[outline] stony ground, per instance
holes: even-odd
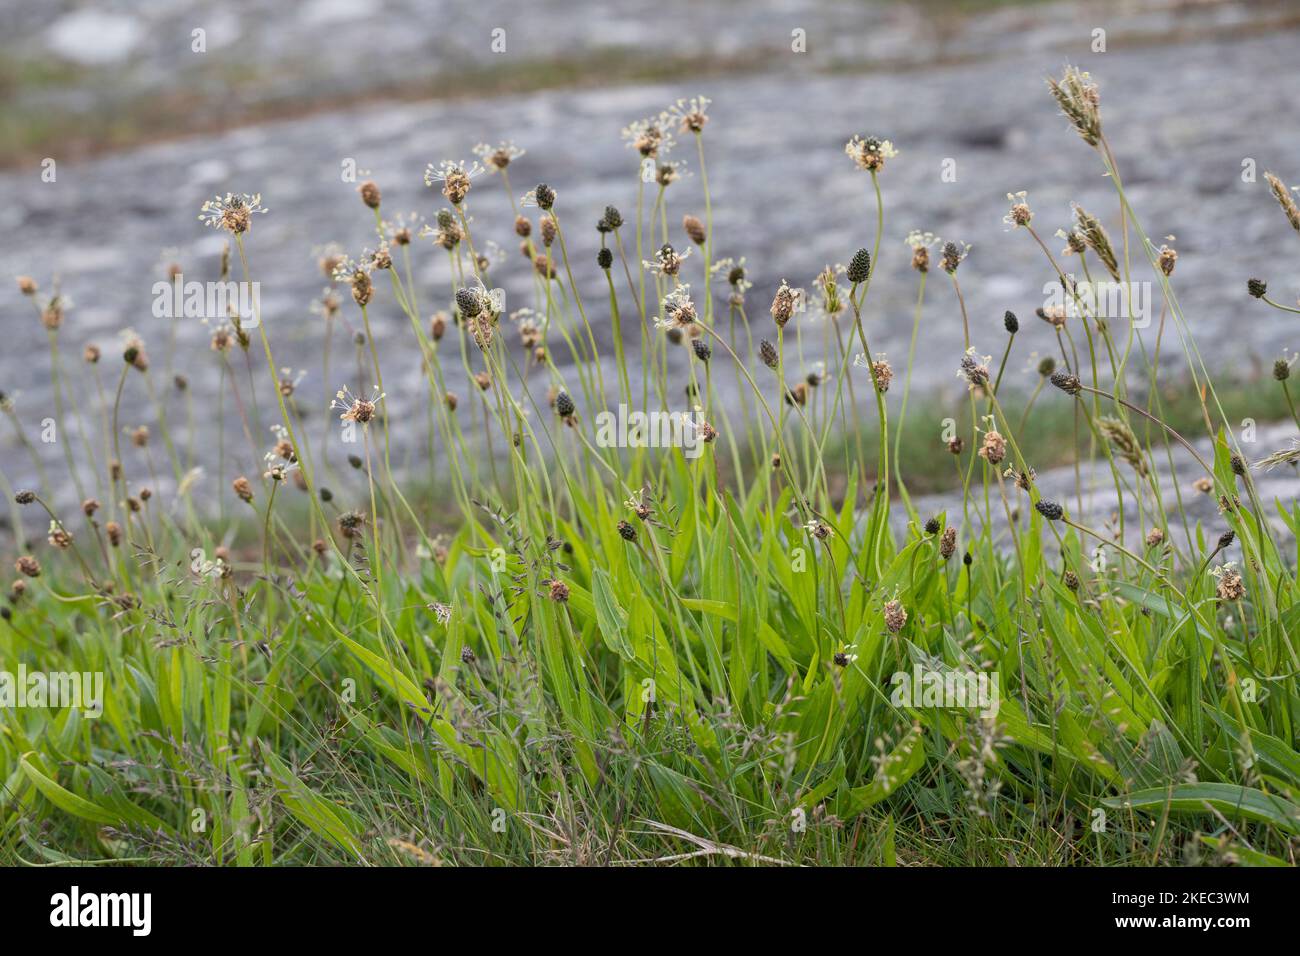
[[[115,357],[118,331],[130,325],[146,338],[161,370],[169,328],[149,312],[165,246],[190,278],[214,278],[222,238],[196,220],[203,199],[225,190],[261,192],[270,214],[258,220],[248,246],[279,363],[306,371],[300,402],[321,415],[339,381],[321,381],[321,323],[307,308],[322,286],[312,249],[333,240],[354,253],[372,241],[373,225],[339,170],[349,158],[380,181],[386,211],[436,212],[443,198],[420,182],[426,162],[468,157],[474,143],[511,138],[529,151],[511,170],[516,195],[542,179],[556,187],[579,282],[600,331],[606,327],[593,224],[606,203],[635,208],[635,163],[617,135],[624,124],[697,92],[715,100],[706,140],[718,255],[746,256],[753,280],[750,313],[762,335],[772,290],[782,278],[806,287],[824,264],[842,262],[873,238],[875,214],[867,179],[843,156],[842,144],[857,131],[887,136],[902,152],[884,173],[885,232],[869,318],[874,348],[903,364],[916,288],[902,236],[917,227],[973,245],[960,276],[979,348],[990,353],[1002,346],[1002,311],[1019,312],[1026,327],[1012,368],[1030,385],[1029,353],[1055,347],[1048,328],[1032,316],[1052,275],[1028,237],[1003,225],[1007,191],[1027,190],[1044,235],[1068,223],[1070,201],[1080,202],[1118,233],[1118,206],[1095,158],[1058,116],[1041,81],[1068,59],[1090,69],[1101,84],[1105,123],[1132,198],[1152,238],[1178,237],[1177,293],[1209,365],[1229,372],[1265,366],[1298,340],[1292,320],[1245,297],[1247,276],[1269,277],[1274,296],[1291,303],[1299,289],[1284,269],[1295,237],[1260,182],[1242,182],[1243,160],[1299,183],[1300,108],[1295,101],[1295,29],[1228,31],[1242,16],[1239,6],[1214,7],[1224,38],[1152,43],[1151,26],[1182,16],[1168,11],[1117,21],[1108,53],[1090,54],[1087,16],[1039,20],[1017,32],[1016,10],[956,38],[957,62],[883,72],[866,71],[841,19],[854,5],[810,4],[807,22],[835,33],[844,68],[815,72],[783,47],[760,72],[690,81],[408,103],[370,102],[348,109],[148,146],[88,161],[60,163],[53,184],[27,166],[1,174],[0,251],[11,274],[31,273],[45,286],[55,274],[74,302],[63,332],[65,359],[85,419],[100,415],[77,358],[83,343],[96,341]],[[33,442],[52,406],[43,329],[9,285],[0,291],[8,333],[0,361],[0,378]],[[390,418],[413,449],[422,438],[424,388],[407,322],[382,288],[371,315],[385,368]],[[955,389],[962,328],[950,286],[931,281],[913,387]],[[218,372],[200,322],[180,321],[173,361],[199,397],[216,394]],[[484,178],[472,196],[475,234],[514,250],[509,205],[499,182]],[[425,313],[445,301],[450,286],[444,256],[428,244],[417,255]],[[670,221],[704,210],[694,151],[678,150],[689,176],[669,189]],[[499,272],[514,307],[531,302],[529,272],[513,252]],[[6,476],[15,486],[34,480],[31,466],[7,430],[0,438]],[[698,44],[700,35],[670,11],[655,43]],[[197,407],[199,458],[213,470],[212,413]],[[145,419],[138,389],[125,400],[124,423]],[[617,37],[617,3],[592,26]],[[312,4],[327,25],[342,7]],[[942,179],[945,160],[955,160],[956,182]],[[340,333],[334,354],[350,348]]]

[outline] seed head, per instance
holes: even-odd
[[[15,496],[16,503],[20,505],[26,505],[36,501],[36,495],[33,491],[27,490],[20,490]]]
[[[598,251],[597,258],[597,263],[600,268],[607,271],[612,268],[613,260],[613,255],[611,250],[607,247],[603,247]]]
[[[774,370],[778,368],[779,360],[776,348],[768,340],[762,340],[760,344],[759,354],[762,361],[767,367]]]
[[[602,221],[607,228],[612,231],[619,228],[623,225],[624,221],[620,211],[615,206],[606,206],[603,215]]]
[[[1164,530],[1158,527],[1153,527],[1148,533],[1145,540],[1147,547],[1155,547],[1163,543],[1165,536]]]
[[[701,362],[709,362],[712,353],[709,345],[704,339],[693,339],[691,343],[694,354]]]
[[[625,520],[619,520],[617,527],[617,531],[621,538],[628,542],[635,542],[637,538],[637,529]]]
[[[836,666],[841,667],[847,667],[849,663],[848,655],[841,651],[842,652],[836,652],[833,656],[833,661]]]
[[[1019,322],[1017,316],[1009,310],[1004,313],[1004,327],[1009,334],[1014,335],[1019,331]]]
[[[1116,256],[1108,235],[1097,218],[1089,213],[1076,203],[1073,207],[1076,220],[1077,230],[1087,247],[1091,248],[1116,282],[1121,276]]]
[[[366,308],[373,296],[373,284],[368,271],[364,268],[353,268],[351,273],[347,278],[354,301],[360,308]]]
[[[940,539],[940,555],[944,560],[948,560],[955,552],[957,533],[956,528],[951,526],[945,529]]]
[[[900,601],[893,599],[884,604],[883,613],[885,624],[889,632],[898,633],[906,623],[908,616]]]
[[[978,451],[978,455],[986,460],[992,465],[998,465],[1005,457],[1007,448],[1005,439],[995,430],[989,430],[984,433],[980,449]]]
[[[1173,249],[1162,244],[1157,257],[1157,263],[1164,275],[1171,276],[1175,268],[1178,257],[1178,253]]]
[[[973,387],[981,388],[988,384],[990,376],[987,360],[981,362],[974,349],[970,348],[963,356],[960,363],[960,374],[966,378],[969,384]]]
[[[445,333],[447,325],[447,315],[443,312],[438,312],[432,317],[430,327],[430,336],[433,341],[440,341]]]
[[[1042,320],[1055,328],[1059,329],[1064,327],[1068,318],[1068,313],[1063,306],[1054,305],[1047,307],[1041,307],[1035,310],[1035,314]]]
[[[88,364],[97,364],[101,357],[101,351],[99,347],[93,343],[86,345],[83,351],[83,360]]]
[[[1079,579],[1076,573],[1067,569],[1063,574],[1063,582],[1068,589],[1072,591],[1078,591],[1080,584]]]
[[[564,603],[568,601],[570,594],[569,586],[564,582],[557,579],[554,579],[549,582],[549,596],[552,601],[558,603]]]
[[[890,363],[883,358],[873,362],[871,366],[871,372],[874,385],[877,391],[882,394],[888,391],[894,374]]]
[[[956,273],[961,263],[969,252],[969,247],[952,241],[944,243],[942,252],[941,265],[944,270],[951,275]]]
[[[34,556],[26,555],[18,558],[15,564],[16,570],[21,574],[27,577],[35,578],[40,576],[41,572],[41,566],[38,560]]]
[[[20,293],[26,296],[34,296],[38,290],[38,285],[32,277],[24,275],[16,278]]]
[[[1235,541],[1235,532],[1231,530],[1227,530],[1218,538],[1217,547],[1218,550],[1223,550],[1230,546]]]
[[[381,194],[378,185],[372,180],[368,180],[358,185],[357,190],[364,204],[372,210],[380,208]]]
[[[846,275],[850,282],[857,284],[865,282],[870,278],[871,268],[871,257],[867,249],[861,247],[853,256],[846,271]]]
[[[1270,172],[1265,172],[1265,177],[1275,198],[1281,207],[1292,228],[1300,233],[1300,210],[1290,190],[1278,177]]]
[[[105,526],[105,533],[110,545],[117,548],[120,544],[122,539],[122,529],[121,525],[114,521],[108,521]]]
[[[350,511],[342,514],[337,518],[337,523],[340,533],[345,539],[354,540],[361,537],[366,519],[364,515],[356,511]]]
[[[548,211],[552,208],[557,197],[554,189],[543,182],[535,187],[534,194],[538,207]]]
[[[53,547],[60,550],[66,550],[72,545],[73,541],[72,535],[60,524],[56,520],[51,520],[48,531],[47,538],[48,543]]]
[[[1229,563],[1211,572],[1217,579],[1216,595],[1220,601],[1231,602],[1241,599],[1245,593],[1245,586],[1241,575],[1230,562]]]
[[[703,223],[698,217],[688,214],[683,217],[683,229],[689,239],[699,246],[703,246],[707,239],[707,232]]]
[[[544,246],[549,248],[554,242],[558,234],[558,229],[557,224],[554,218],[548,215],[543,215],[539,221],[539,231],[540,237]]]
[[[1290,376],[1290,363],[1284,359],[1279,359],[1275,361],[1273,368],[1273,377],[1280,382],[1286,381]]]
[[[925,524],[925,533],[932,536],[939,532],[941,524],[937,517],[930,517]]]
[[[133,342],[126,347],[123,352],[123,360],[127,364],[142,372],[147,371],[149,364],[147,357],[144,352],[142,347],[137,343]]]
[[[1266,282],[1257,278],[1250,278],[1247,282],[1247,290],[1250,295],[1257,298],[1262,298],[1266,295],[1267,289]]]
[[[232,484],[232,488],[237,496],[246,503],[251,504],[253,500],[253,493],[251,484],[246,477],[240,476],[233,480]]]
[[[538,254],[534,257],[533,262],[535,271],[545,279],[555,279],[558,273],[551,258],[547,255]]]
[[[555,409],[558,416],[563,419],[569,419],[575,414],[576,410],[575,403],[567,391],[562,390],[557,393],[554,404]]]
[[[531,233],[532,226],[530,220],[520,214],[515,218],[514,227],[515,233],[522,238],[527,238]]]
[[[1096,420],[1097,428],[1111,443],[1120,457],[1130,464],[1139,476],[1145,477],[1149,472],[1141,445],[1130,426],[1119,418],[1104,416]]]
[[[1064,513],[1062,506],[1055,502],[1045,499],[1040,499],[1035,505],[1036,510],[1045,518],[1050,521],[1055,521],[1059,520],[1063,517]]]
[[[1050,381],[1054,386],[1070,395],[1076,395],[1081,391],[1082,385],[1080,381],[1077,377],[1065,370],[1059,370],[1052,373],[1050,377]]]
[[[461,315],[468,318],[476,317],[482,309],[482,301],[475,290],[463,287],[455,292],[455,303]]]
[[[796,297],[794,291],[783,279],[774,297],[770,311],[772,316],[778,327],[784,327],[793,315],[796,302]]]

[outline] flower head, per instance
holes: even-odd
[[[664,113],[658,116],[636,121],[624,128],[621,134],[626,146],[633,148],[644,158],[655,158],[662,153],[668,152],[674,145],[673,136],[667,128],[672,119]]]
[[[1073,207],[1078,234],[1087,247],[1092,249],[1114,279],[1119,282],[1121,276],[1116,256],[1108,235],[1097,218],[1089,213],[1076,203]]]
[[[893,158],[898,154],[892,142],[874,137],[866,137],[855,135],[845,146],[845,152],[860,169],[870,172],[877,172],[883,169],[886,160]]]
[[[949,241],[943,244],[941,260],[941,265],[944,270],[951,275],[956,273],[960,265],[968,255],[970,250],[970,245],[962,242]]]
[[[654,321],[657,329],[688,328],[696,322],[698,315],[696,308],[690,297],[690,285],[680,285],[667,294],[661,302],[663,317]]]
[[[219,195],[203,204],[198,218],[210,227],[224,230],[238,236],[248,231],[254,214],[265,214],[268,210],[262,207],[260,194],[242,194],[226,193],[224,197]]]
[[[832,529],[824,523],[816,519],[811,519],[803,525],[804,530],[819,540],[825,540],[832,536]]]
[[[912,267],[917,271],[923,273],[928,272],[930,262],[930,249],[941,244],[942,240],[931,232],[923,232],[919,230],[912,230],[906,235],[904,242],[913,249]]]
[[[1210,574],[1217,580],[1216,594],[1219,600],[1229,602],[1238,600],[1245,595],[1245,586],[1241,575],[1233,561],[1210,570]]]
[[[380,393],[377,386],[372,396],[368,399],[353,395],[346,385],[336,393],[336,397],[331,403],[330,409],[342,409],[340,420],[355,422],[364,425],[369,423],[375,416],[378,403],[384,399],[386,393]]]
[[[787,282],[783,279],[775,294],[770,310],[771,315],[778,326],[783,327],[787,324],[802,301],[802,289],[792,289]]]
[[[988,364],[991,360],[991,356],[979,356],[973,346],[967,349],[961,360],[958,375],[967,379],[971,387],[983,387],[988,383],[990,374]]]
[[[678,275],[682,265],[691,253],[690,247],[681,252],[676,251],[672,245],[666,243],[655,252],[654,260],[643,260],[643,267],[657,275],[673,277]]]
[[[697,96],[689,100],[680,99],[667,111],[667,115],[671,117],[678,122],[680,132],[684,135],[688,133],[700,133],[709,120],[707,109],[711,102],[707,97]]]
[[[364,308],[373,296],[373,286],[371,274],[376,265],[373,254],[364,251],[359,260],[354,260],[349,256],[342,256],[335,266],[333,274],[334,281],[350,285],[354,300],[358,306]]]
[[[1032,219],[1033,214],[1027,202],[1027,192],[1022,190],[1016,193],[1007,193],[1007,198],[1011,205],[1008,212],[1003,221],[1012,228],[1028,226]]]
[[[1052,95],[1080,137],[1091,146],[1097,146],[1101,135],[1101,124],[1099,112],[1099,96],[1097,87],[1088,73],[1067,65],[1060,81],[1049,77],[1047,81]]]
[[[526,151],[518,147],[512,142],[502,142],[495,146],[491,146],[485,143],[480,143],[474,147],[473,152],[483,163],[489,172],[499,172],[504,170],[515,160],[525,155]]]
[[[424,176],[425,185],[431,187],[436,183],[442,183],[442,194],[454,205],[458,206],[463,202],[471,188],[473,179],[484,172],[484,168],[476,161],[467,166],[464,162],[443,160],[435,167],[431,162],[426,168]]]

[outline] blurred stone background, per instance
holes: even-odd
[[[10,275],[30,274],[48,291],[55,276],[73,303],[60,334],[69,392],[92,427],[102,411],[80,363],[81,346],[96,341],[107,354],[106,381],[116,383],[119,331],[131,326],[147,340],[164,401],[172,369],[192,381],[199,460],[214,471],[212,399],[219,379],[205,327],[184,319],[175,328],[151,315],[152,288],[167,261],[180,262],[188,279],[215,279],[222,236],[198,223],[199,204],[217,192],[260,192],[271,213],[257,219],[248,245],[278,363],[305,372],[298,401],[317,424],[350,365],[345,331],[335,330],[336,381],[321,380],[322,323],[308,308],[323,286],[313,250],[332,240],[354,254],[373,242],[373,222],[339,169],[350,158],[381,183],[385,214],[413,210],[431,218],[446,202],[421,181],[426,163],[469,157],[475,143],[512,139],[529,152],[510,169],[515,196],[542,180],[555,186],[583,298],[608,345],[605,283],[595,267],[596,219],[610,202],[632,218],[637,166],[618,131],[685,95],[713,99],[705,140],[718,256],[746,257],[754,287],[747,301],[756,336],[768,334],[771,293],[782,278],[808,288],[819,270],[872,243],[876,219],[869,181],[842,153],[855,132],[891,138],[901,153],[884,171],[885,227],[868,317],[874,346],[903,370],[916,287],[903,237],[914,227],[972,244],[960,276],[979,350],[1001,351],[1003,310],[1016,310],[1025,329],[1011,365],[1014,384],[1031,387],[1030,354],[1055,350],[1051,331],[1032,315],[1052,274],[1029,238],[1005,227],[1006,193],[1026,189],[1043,237],[1069,224],[1071,200],[1083,204],[1119,236],[1119,206],[1094,154],[1071,132],[1042,82],[1069,61],[1091,71],[1101,87],[1103,120],[1133,202],[1152,240],[1176,235],[1178,296],[1208,365],[1240,375],[1261,374],[1300,339],[1293,318],[1246,297],[1247,276],[1267,277],[1274,299],[1295,303],[1296,238],[1262,183],[1242,181],[1244,159],[1300,184],[1299,9],[1295,3],[1171,2],[1063,3],[798,1],[778,2],[449,3],[388,0],[74,2],[0,3],[0,250]],[[6,333],[0,356],[0,389],[14,400],[14,421],[53,466],[62,453],[39,443],[40,421],[52,412],[47,341],[31,306],[9,281],[0,290]],[[372,312],[395,429],[410,429],[397,459],[422,459],[425,389],[407,321],[381,283]],[[930,281],[915,374],[916,388],[955,391],[961,319],[947,281]],[[509,254],[494,276],[510,293],[509,309],[532,303],[529,267],[516,255],[509,202],[495,176],[479,179],[471,196],[476,241],[496,240]],[[416,249],[424,315],[445,304],[451,287],[445,254],[425,239]],[[704,214],[697,158],[686,144],[686,177],[667,191],[674,243],[688,245],[678,226],[683,213]],[[9,423],[0,423],[0,463],[13,487],[33,482],[37,474]],[[143,388],[133,381],[124,400],[123,426],[154,422]],[[228,414],[229,471],[259,468]],[[181,411],[171,418],[180,445],[190,444]],[[806,52],[792,52],[792,31],[804,31]],[[43,160],[55,160],[56,181],[42,181]],[[956,182],[941,179],[944,160],[955,160]],[[1105,30],[1106,52],[1093,52],[1094,30]],[[504,30],[505,53],[490,48],[496,29]],[[1164,360],[1181,369],[1181,353],[1168,346]],[[698,289],[698,251],[687,266]]]

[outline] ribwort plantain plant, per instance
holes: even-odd
[[[84,462],[64,440],[65,474],[55,475],[24,432],[26,409],[1,395],[41,491],[5,481],[14,574],[0,623],[0,671],[103,672],[107,691],[99,717],[75,700],[0,709],[0,859],[232,864],[315,863],[1140,864],[1294,861],[1300,838],[1298,505],[1260,495],[1263,471],[1298,466],[1294,440],[1252,464],[1235,429],[1244,403],[1298,427],[1285,354],[1258,389],[1210,374],[1176,294],[1178,251],[1149,242],[1104,131],[1098,84],[1072,67],[1048,89],[1114,189],[1114,203],[1063,209],[1065,249],[1049,250],[1026,192],[1008,192],[1007,242],[1031,242],[1062,293],[1033,320],[968,314],[961,282],[977,282],[981,251],[921,229],[887,237],[885,207],[907,150],[875,135],[856,135],[844,146],[863,183],[853,245],[802,287],[749,265],[734,237],[717,234],[706,166],[715,120],[706,97],[685,100],[622,131],[634,155],[626,188],[586,231],[557,179],[517,196],[508,177],[527,154],[511,142],[475,146],[476,160],[429,163],[430,208],[390,216],[381,182],[362,182],[353,207],[375,238],[355,259],[329,244],[313,254],[328,284],[315,305],[325,388],[276,362],[285,319],[255,311],[208,317],[216,394],[195,396],[197,376],[169,346],[166,390],[156,387],[144,339],[127,331],[118,368],[87,345],[94,389],[74,402],[58,348],[77,328],[66,298],[18,278],[48,332],[57,430],[73,408]],[[205,203],[199,217],[229,242],[217,276],[259,277],[262,196],[229,192]],[[882,261],[917,282],[906,361],[876,349]],[[1118,317],[1084,294],[1094,268],[1109,280],[1158,288],[1159,325],[1144,335],[1128,291]],[[498,289],[497,229],[517,240],[530,303],[508,313]],[[917,347],[928,297],[962,316],[962,336]],[[197,465],[193,408],[216,406],[215,477]],[[913,370],[925,361],[953,370],[962,394],[913,395]],[[1172,341],[1183,349],[1182,390],[1170,392],[1159,360]],[[495,218],[484,176],[501,178],[509,215]],[[1271,194],[1294,227],[1292,191],[1269,173]],[[775,291],[766,315],[746,295],[764,277]],[[340,328],[351,337],[356,367],[330,348]],[[422,445],[399,419],[413,406],[426,431]],[[372,321],[381,310],[405,316],[399,335]],[[574,274],[595,259],[597,295]],[[232,408],[246,447],[225,444]],[[1260,279],[1249,295],[1284,311]],[[153,434],[173,467],[154,471]],[[1198,520],[1194,501],[1220,506]]]

